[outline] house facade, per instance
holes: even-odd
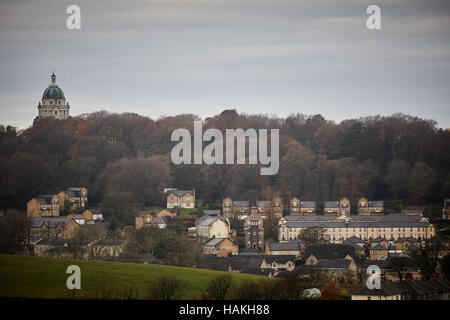
[[[167,192],[167,207],[168,209],[177,208],[181,209],[182,208],[195,208],[195,189],[191,190],[185,190],[171,189],[171,190]]]
[[[88,192],[87,188],[83,187],[71,187],[67,189],[58,193],[59,203],[59,209],[64,211],[65,207],[65,201],[67,200],[71,202],[71,206],[70,209],[73,210],[83,209],[87,206],[88,198]]]
[[[213,216],[208,215],[204,215],[196,220],[196,227],[197,237],[206,239],[217,238],[228,238],[230,233],[230,224],[228,218],[221,215]]]
[[[263,217],[257,214],[252,213],[246,218],[244,222],[245,246],[247,250],[255,251],[259,251],[264,250],[264,234]]]
[[[35,198],[32,198],[27,204],[27,217],[55,217],[59,216],[59,200],[57,195],[40,195]]]
[[[332,243],[340,243],[353,236],[360,238],[364,241],[380,237],[395,240],[400,238],[409,237],[417,239],[428,239],[433,237],[436,232],[435,227],[427,218],[415,215],[393,214],[379,216],[378,215],[364,216],[357,215],[349,216],[344,215],[338,216],[334,215],[312,216],[291,215],[281,218],[278,223],[278,238],[279,242],[284,242],[296,240],[302,230],[308,228],[314,227],[323,229],[326,237]]]

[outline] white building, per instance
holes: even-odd
[[[51,78],[51,82],[47,89],[44,91],[41,102],[39,102],[38,107],[38,117],[43,118],[52,117],[58,119],[67,119],[69,116],[69,111],[70,107],[68,101],[67,103],[64,94],[62,90],[56,83],[56,77],[54,73],[52,73]]]

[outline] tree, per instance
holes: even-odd
[[[26,239],[29,225],[27,218],[22,214],[18,212],[9,212],[4,216],[0,216],[0,253],[14,254],[22,251],[24,247],[24,243]]]
[[[341,288],[333,281],[329,281],[324,287],[322,290],[321,295],[322,300],[339,300],[341,297]]]
[[[226,275],[221,275],[214,278],[209,281],[206,289],[207,297],[209,297],[215,300],[225,300],[225,296],[226,297],[228,292],[232,285],[232,276],[229,274],[224,274]]]
[[[447,281],[450,280],[450,255],[447,255],[443,257],[440,264],[441,268],[441,272],[446,276]]]
[[[329,241],[326,235],[326,229],[321,227],[307,227],[309,228],[302,229],[299,234],[297,238],[304,241],[307,246],[313,244],[328,243]]]
[[[160,300],[169,300],[182,293],[183,287],[181,282],[176,276],[170,275],[163,275],[150,284],[149,289],[151,299]]]
[[[411,199],[414,203],[425,203],[427,198],[430,196],[435,178],[434,180],[435,173],[433,169],[423,162],[417,162],[413,167],[409,181],[409,195]]]
[[[397,275],[399,281],[402,281],[404,275],[410,267],[411,266],[411,262],[410,258],[406,257],[390,257],[388,263],[388,268],[395,272]]]
[[[398,160],[396,161],[392,161],[390,164],[384,179],[388,186],[393,197],[400,198],[406,198],[408,194],[408,188],[410,180],[410,168],[407,162],[402,160]]]

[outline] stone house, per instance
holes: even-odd
[[[59,216],[59,200],[57,195],[53,195],[47,194],[49,195],[40,195],[35,198],[32,198],[27,204],[27,217],[54,217]]]
[[[171,189],[171,190],[167,192],[167,207],[168,209],[179,208],[179,209],[184,208],[195,208],[195,189],[191,190],[185,190]]]

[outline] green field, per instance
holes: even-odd
[[[0,255],[0,297],[49,298],[105,298],[105,296],[99,296],[99,292],[124,289],[132,287],[135,292],[139,293],[139,298],[147,298],[148,284],[162,275],[176,275],[184,287],[183,293],[177,298],[182,299],[198,299],[204,291],[209,280],[223,272],[200,269],[160,265],[150,265],[127,263],[78,260],[6,255]],[[66,273],[66,268],[72,264],[80,266],[81,272],[81,290],[67,290],[66,281],[70,275]],[[260,279],[260,276],[233,273],[233,289],[242,281],[248,279]]]

